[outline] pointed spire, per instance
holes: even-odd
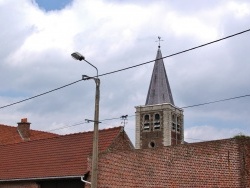
[[[152,105],[156,104],[169,103],[173,105],[174,105],[174,103],[172,95],[165,68],[164,63],[162,58],[162,54],[160,48],[160,44],[159,44],[156,58],[152,74],[151,79],[145,106],[146,105]],[[160,43],[160,39],[159,37],[159,41]]]

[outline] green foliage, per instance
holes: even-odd
[[[238,139],[250,138],[250,136],[247,136],[240,133],[240,134],[234,136],[233,138]]]

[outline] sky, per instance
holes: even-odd
[[[45,10],[43,11],[48,11],[59,10],[63,9],[69,4],[73,1],[71,0],[35,0],[35,3],[40,7],[38,8]]]
[[[100,75],[149,61],[155,59],[158,46],[157,39],[161,35],[161,50],[163,57],[225,37],[245,30],[250,29],[250,2],[246,0],[192,0],[186,1],[178,0],[174,1],[166,0],[125,1],[119,0],[56,0],[52,1],[38,0],[0,0],[0,22],[1,26],[0,37],[0,124],[15,126],[23,118],[28,118],[32,129],[65,134],[93,130],[93,124],[84,122],[85,119],[94,119],[94,107],[95,85],[93,80],[81,81],[50,93],[17,104],[2,108],[1,107],[23,100],[80,80],[83,75],[96,76],[95,69],[83,61],[75,61],[70,54],[77,51],[83,54],[87,60],[97,67]],[[249,83],[250,73],[250,31],[240,35],[184,53],[164,59],[164,61],[174,100],[176,106],[182,107],[250,94]],[[123,125],[120,116],[128,115],[125,129],[132,141],[135,141],[135,106],[144,105],[149,85],[154,63],[150,63],[145,65],[107,75],[101,77],[100,122],[100,129]],[[189,108],[184,108],[184,117],[185,141],[192,142],[229,138],[239,134],[250,135],[250,96],[233,100]]]

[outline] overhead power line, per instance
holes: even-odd
[[[35,136],[41,135],[45,133],[46,132],[51,132],[49,133],[56,131],[69,128],[74,127],[80,125],[86,124],[86,122],[78,122],[73,124],[67,125],[66,125],[52,129],[48,129],[48,130],[41,131],[35,134]],[[114,120],[121,119],[121,117],[116,117],[118,118],[110,118],[101,120],[99,120],[103,122],[104,121],[109,121]],[[3,141],[4,144],[4,142],[9,140],[9,136],[5,136],[0,139]],[[207,141],[205,140],[204,140],[196,138],[186,138],[185,136],[185,139],[188,139],[200,141]],[[19,134],[16,134],[12,136],[12,139],[16,139],[18,138],[19,140],[20,136]],[[136,115],[134,115],[126,115],[126,117],[132,117]],[[135,130],[135,128],[134,128],[128,128],[126,129]],[[68,133],[71,134],[73,133]],[[32,131],[34,131],[33,129]],[[85,132],[84,130],[83,132]],[[59,133],[58,135],[60,135]],[[46,139],[45,137],[44,139]]]
[[[98,76],[103,76],[115,73],[126,70],[140,66],[154,62],[154,61],[163,59],[178,55],[183,53],[197,49],[214,43],[236,36],[250,31],[250,29],[246,29],[248,30],[245,30],[241,32],[231,35],[227,36],[223,38],[212,41],[195,47],[175,53],[171,54],[172,55],[165,56],[161,58],[156,59],[146,62],[132,66],[118,70],[106,73],[100,75]]]
[[[189,108],[201,106],[211,104],[227,101],[233,100],[241,98],[250,97],[250,94],[245,95],[239,96],[223,99],[217,100],[203,103],[197,104],[181,107],[179,107],[183,109],[185,108]],[[57,129],[62,129],[74,126],[79,126],[77,125],[85,124],[84,122],[80,122],[69,126],[65,126],[60,128],[60,127]],[[119,117],[115,117],[113,118],[109,118],[100,120],[101,122],[108,121],[117,120],[121,118]],[[127,117],[133,117],[136,115],[127,115]],[[57,130],[56,128],[55,130]],[[51,131],[50,129],[49,131]]]
[[[220,99],[220,100],[213,101],[197,104],[181,107],[179,107],[183,109],[185,108],[189,108],[201,106],[211,104],[227,101],[233,100],[241,98],[250,97],[250,94],[248,94],[246,95],[238,96],[224,99]],[[54,129],[55,130],[57,130],[71,127],[76,126],[83,124],[86,124],[83,122],[79,122],[72,125],[66,126],[65,126]],[[121,118],[119,117],[115,117],[113,118],[109,118],[100,120],[101,122],[108,121],[117,120]],[[137,115],[135,115],[127,115],[127,117],[133,117]],[[53,130],[49,130],[47,131],[51,131]]]
[[[250,94],[245,95],[239,96],[223,99],[214,101],[203,103],[192,105],[187,106],[183,107],[180,108],[188,108],[200,106],[211,104],[215,103],[219,103],[220,102],[232,100],[241,98],[250,97]]]
[[[83,79],[79,80],[73,82],[57,88],[51,90],[37,95],[33,96],[29,98],[24,99],[17,102],[12,103],[4,106],[1,106],[0,109],[15,105],[29,100],[42,96],[55,91],[58,90],[62,89],[63,88],[67,87],[76,83],[82,81],[82,80]]]
[[[172,54],[167,56],[161,57],[163,58],[156,59],[139,64],[132,66],[109,72],[108,73],[100,74],[99,77],[101,76],[105,76],[111,74],[123,71],[137,67],[154,62],[154,61],[167,58],[174,56],[190,51],[206,46],[223,40],[237,36],[250,31],[250,29],[248,29],[243,31],[218,39],[204,44],[191,48],[175,53]],[[0,109],[1,109],[15,105],[32,99],[42,96],[47,94],[64,88],[77,83],[81,81],[82,81],[82,79],[65,85],[51,90],[34,96],[18,101],[7,105],[1,106]]]

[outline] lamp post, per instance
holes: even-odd
[[[82,77],[83,80],[94,79],[94,80],[96,84],[95,102],[95,106],[94,121],[94,130],[93,143],[92,162],[91,184],[91,188],[97,188],[98,164],[98,135],[99,117],[99,109],[100,91],[100,80],[98,77],[98,69],[93,65],[85,59],[85,57],[78,52],[75,52],[70,55],[75,59],[81,61],[83,60],[96,69],[97,73],[97,76],[95,77],[91,77],[84,75]]]

